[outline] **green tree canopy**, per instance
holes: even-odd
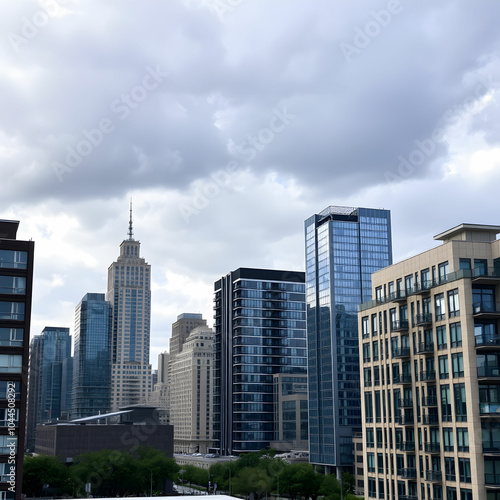
[[[58,494],[69,493],[70,487],[70,479],[69,468],[58,458],[42,455],[38,455],[33,457],[26,457],[24,461],[23,474],[23,492],[27,497],[41,496],[43,490],[43,486],[47,484],[52,488],[56,488]]]

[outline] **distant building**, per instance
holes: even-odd
[[[69,328],[61,327],[45,327],[40,335],[33,338],[30,348],[29,395],[29,408],[27,430],[27,448],[32,450],[34,445],[36,425],[45,422],[55,421],[61,417],[62,411],[67,410],[71,395],[71,371],[68,371],[68,361],[71,357],[71,337],[69,333]]]
[[[149,363],[150,347],[151,282],[151,267],[140,255],[140,242],[133,238],[132,221],[132,208],[130,208],[130,217],[128,239],[123,241],[120,246],[120,255],[117,260],[110,265],[108,272],[108,282],[107,299],[111,304],[113,311],[112,340],[112,369],[111,378],[112,382],[111,407],[115,410],[122,406],[141,403],[147,401],[148,395],[152,388],[152,369]]]
[[[307,375],[291,374],[274,374],[273,379],[274,392],[273,390],[274,403],[275,440],[271,443],[270,447],[280,452],[287,451],[308,451],[308,409],[307,386]]]
[[[361,406],[359,360],[359,348],[357,336],[357,312],[359,304],[371,299],[371,273],[392,263],[391,224],[389,210],[331,206],[305,220],[307,326],[308,354],[309,434],[310,463],[326,466],[327,472],[336,472],[339,477],[343,469],[353,471],[353,455],[352,432],[361,432]]]
[[[73,420],[65,423],[41,425],[37,427],[37,434],[35,452],[41,454],[60,457],[67,463],[73,462],[74,458],[84,453],[99,451],[105,449],[134,452],[138,447],[150,446],[165,453],[169,457],[173,457],[173,428],[169,425],[163,425],[159,423],[158,414],[155,408],[147,405],[134,405],[121,408],[118,412]],[[107,423],[108,419],[115,420],[119,417],[119,423]]]
[[[441,245],[374,273],[372,277],[373,300],[363,303],[359,312],[359,341],[362,346],[361,354],[363,381],[364,488],[366,498],[494,500],[500,497],[500,240],[496,239],[500,226],[472,224],[461,224],[434,237]]]
[[[275,439],[275,420],[273,397],[273,374],[307,374],[304,272],[240,268],[219,279],[215,284],[214,308],[215,312],[215,359],[213,425],[214,447],[222,456],[257,451],[270,446]]]
[[[24,457],[23,450],[25,439],[27,392],[30,322],[31,316],[34,242],[17,240],[18,221],[0,220],[0,417],[0,496],[4,499],[21,499],[23,462]],[[9,491],[11,478],[10,473],[13,465],[15,474],[15,492]],[[9,463],[12,453],[15,458],[13,464]],[[9,413],[8,409],[13,409],[14,413]]]
[[[207,327],[207,323],[205,319],[202,318],[202,314],[196,313],[184,313],[177,316],[177,321],[172,324],[172,334],[170,340],[170,347],[169,351],[171,356],[174,356],[180,352],[181,352],[184,343],[193,329],[199,326]]]
[[[111,408],[111,345],[112,323],[112,309],[110,303],[106,301],[104,293],[87,293],[76,307],[75,317],[73,386],[71,419],[93,416],[100,413],[108,413]]]
[[[183,345],[182,349],[171,361],[170,419],[170,421],[174,428],[174,452],[201,453],[207,453],[212,444],[211,433],[212,395],[213,387],[214,335],[212,329],[205,326],[198,326],[192,330]]]
[[[148,396],[148,404],[155,406],[158,410],[160,423],[165,424],[170,424],[170,387],[169,364],[170,356],[168,352],[158,354],[158,368],[157,381],[152,392]]]

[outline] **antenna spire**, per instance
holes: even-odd
[[[130,216],[129,223],[128,236],[129,241],[133,241],[133,231],[132,212],[132,197],[130,200]]]

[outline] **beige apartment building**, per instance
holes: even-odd
[[[211,328],[204,326],[199,326],[193,329],[183,344],[182,349],[177,355],[171,356],[170,361],[171,378],[170,383],[170,421],[174,428],[174,451],[189,453],[207,453],[212,444],[211,433],[212,393],[213,379],[212,372],[214,360],[214,334]]]
[[[437,247],[372,274],[373,300],[360,306],[359,320],[360,359],[362,383],[362,419],[364,442],[363,462],[365,498],[412,500],[500,500],[500,336],[497,329],[500,316],[500,240],[496,240],[500,226],[461,224],[434,237],[443,243]]]

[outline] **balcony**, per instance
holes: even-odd
[[[415,452],[415,442],[413,441],[406,441],[399,443],[398,448],[401,451],[411,452]]]
[[[487,485],[491,485],[500,486],[500,474],[485,474],[485,484]]]
[[[438,401],[436,396],[430,396],[428,397],[424,397],[422,400],[422,406],[425,407],[437,407],[438,405]]]
[[[401,399],[400,402],[400,408],[413,408],[413,399],[409,398],[410,399]]]
[[[419,284],[416,284],[413,288],[413,294],[416,294],[425,295],[430,293],[430,289],[434,286],[436,286],[436,285],[435,281],[434,284],[431,280],[427,280]]]
[[[500,335],[483,334],[475,336],[475,343],[476,349],[496,348],[500,347]]]
[[[412,378],[411,374],[402,373],[404,374],[397,375],[393,377],[393,383],[396,384],[412,384]]]
[[[425,443],[424,445],[424,449],[426,453],[436,454],[437,452],[439,455],[440,451],[440,444],[438,443]]]
[[[410,357],[411,355],[410,347],[400,347],[402,348],[397,348],[393,349],[392,356],[394,358],[401,358]]]
[[[415,318],[415,324],[418,326],[432,325],[432,313],[424,313],[422,314],[417,314]]]
[[[422,342],[418,344],[417,349],[417,353],[420,354],[433,354],[435,349],[434,344],[433,342]]]
[[[406,293],[404,290],[399,290],[389,294],[388,299],[391,302],[406,302],[407,298]]]
[[[482,402],[481,404],[480,402],[480,415],[483,416],[495,416],[500,417],[500,404],[486,402]]]
[[[402,425],[409,425],[413,426],[414,424],[414,416],[412,415],[399,415],[398,417],[397,415],[395,420],[397,424]]]
[[[439,418],[440,417],[436,414],[424,414],[423,417],[423,424],[426,425],[437,425],[440,423]]]
[[[496,304],[492,304],[484,302],[478,302],[473,304],[473,309],[472,313],[474,318],[483,319],[496,319],[500,318],[500,310],[497,308]]]
[[[398,470],[398,475],[405,479],[416,479],[417,476],[417,472],[415,468],[404,468]]]
[[[477,268],[472,270],[472,283],[477,284],[494,285],[500,282],[500,269],[490,268],[485,269],[483,268]]]
[[[489,454],[496,455],[500,454],[500,441],[492,441],[484,442],[484,440],[482,444],[483,448],[483,453],[485,454]]]
[[[409,321],[407,320],[396,320],[391,323],[391,332],[396,332],[407,331],[409,328]]]
[[[420,380],[426,382],[435,382],[436,378],[436,374],[435,370],[428,370],[430,371],[425,371],[420,373]]]
[[[432,471],[428,470],[427,472],[426,470],[426,481],[437,482],[441,482],[442,480],[442,472],[440,471]]]
[[[480,366],[478,367],[477,368],[477,375],[479,379],[500,379],[500,367],[490,366]]]

